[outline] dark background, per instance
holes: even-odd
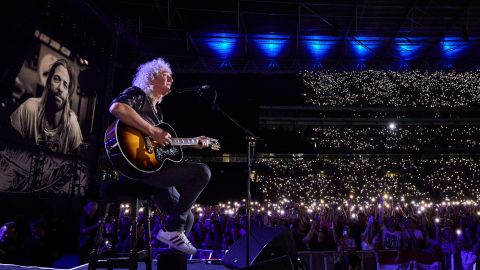
[[[306,106],[301,95],[304,90],[298,73],[304,69],[328,69],[334,71],[362,69],[398,69],[402,68],[477,70],[479,61],[480,5],[477,1],[380,1],[283,1],[275,5],[270,1],[191,1],[143,0],[139,1],[79,0],[20,0],[2,2],[0,21],[1,44],[0,57],[0,127],[5,140],[10,140],[8,117],[18,104],[12,101],[15,79],[24,61],[38,42],[34,37],[35,30],[40,30],[73,50],[73,54],[89,60],[89,70],[80,75],[84,96],[96,96],[95,118],[82,124],[83,135],[88,147],[82,158],[91,169],[92,187],[99,182],[101,170],[109,167],[103,148],[103,132],[113,119],[108,113],[108,107],[113,97],[129,86],[136,67],[143,62],[162,56],[172,64],[174,79],[173,92],[162,103],[165,120],[173,125],[180,136],[195,136],[203,134],[219,139],[223,147],[220,153],[188,151],[187,159],[207,162],[212,169],[212,180],[198,201],[202,203],[242,199],[245,193],[247,145],[244,132],[213,108],[211,101],[215,91],[217,95],[216,104],[245,127],[264,139],[257,144],[257,151],[262,154],[275,153],[289,154],[307,152],[312,147],[301,143],[290,146],[291,140],[299,138],[298,131],[278,133],[262,129],[259,123],[260,105],[291,106]],[[8,194],[1,194],[0,223],[16,215],[21,221],[37,214],[64,216],[68,222],[67,227],[71,228],[85,198],[58,198],[36,194]],[[289,44],[276,58],[267,56],[249,42],[257,35],[273,34],[287,36]],[[337,46],[322,60],[313,58],[298,40],[304,35],[321,35],[330,37]],[[238,36],[236,48],[229,59],[213,54],[208,48],[208,37],[214,33],[233,33]],[[456,36],[468,49],[454,58],[442,55],[437,45],[446,36]],[[365,37],[381,37],[386,41],[367,57],[358,56],[347,44],[360,37],[364,37],[357,43],[366,45],[368,52],[375,50]],[[399,37],[414,49],[418,37],[427,38],[416,55],[404,59],[393,51]],[[187,86],[210,84],[212,88],[204,93],[205,99],[193,93],[179,95],[175,91]],[[254,198],[260,197],[253,184]],[[86,196],[94,196],[96,191],[90,190]]]

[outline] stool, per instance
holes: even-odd
[[[139,262],[144,262],[146,266],[146,270],[152,270],[152,250],[150,242],[151,237],[150,232],[150,207],[148,199],[152,191],[151,187],[138,182],[123,180],[118,180],[118,176],[113,179],[104,179],[101,184],[100,191],[99,216],[99,224],[93,248],[90,254],[89,261],[88,270],[93,270],[99,268],[106,268],[110,270],[114,268],[127,268],[130,270],[136,270]],[[133,219],[129,230],[130,244],[130,252],[118,252],[116,246],[118,239],[119,205],[124,202],[132,203],[130,208],[131,212],[129,216]],[[144,216],[145,248],[139,250],[137,246],[138,235],[137,231],[139,206],[142,200],[146,200],[144,211]],[[111,235],[111,243],[106,250],[101,250],[102,245],[104,245],[103,236],[105,229],[105,223],[110,211],[112,207],[114,219],[113,229]]]

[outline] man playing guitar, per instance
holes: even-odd
[[[159,190],[155,195],[155,201],[168,215],[164,228],[157,234],[157,239],[176,249],[188,254],[195,254],[196,250],[186,236],[191,229],[194,221],[191,209],[196,200],[210,180],[211,173],[209,167],[205,164],[189,162],[166,162],[161,169],[137,180]],[[119,121],[139,131],[149,137],[160,147],[168,147],[172,142],[172,135],[167,131],[157,126],[162,123],[163,117],[159,105],[164,97],[170,93],[173,80],[170,65],[161,57],[139,66],[131,86],[122,92],[118,97],[113,100],[109,110]],[[209,141],[207,137],[201,136],[194,139],[199,143],[191,146],[198,149],[209,147]]]

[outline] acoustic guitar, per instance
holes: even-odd
[[[178,138],[174,129],[167,123],[161,123],[158,127],[166,131],[172,135],[172,143],[166,146],[162,147],[154,140],[137,129],[127,125],[122,122],[117,120],[108,127],[104,139],[105,149],[110,160],[115,169],[125,176],[132,179],[137,179],[145,177],[160,170],[166,161],[177,162],[181,161],[183,157],[182,146],[191,146],[199,144],[199,138]],[[218,140],[211,138],[207,138],[207,142],[210,148],[214,150],[219,150],[220,146]]]

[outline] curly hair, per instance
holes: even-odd
[[[155,76],[161,72],[165,72],[172,73],[169,63],[162,58],[158,58],[145,63],[139,66],[132,82],[132,85],[137,87],[141,89],[149,96],[153,90],[153,86],[152,86],[151,82],[155,77]]]

